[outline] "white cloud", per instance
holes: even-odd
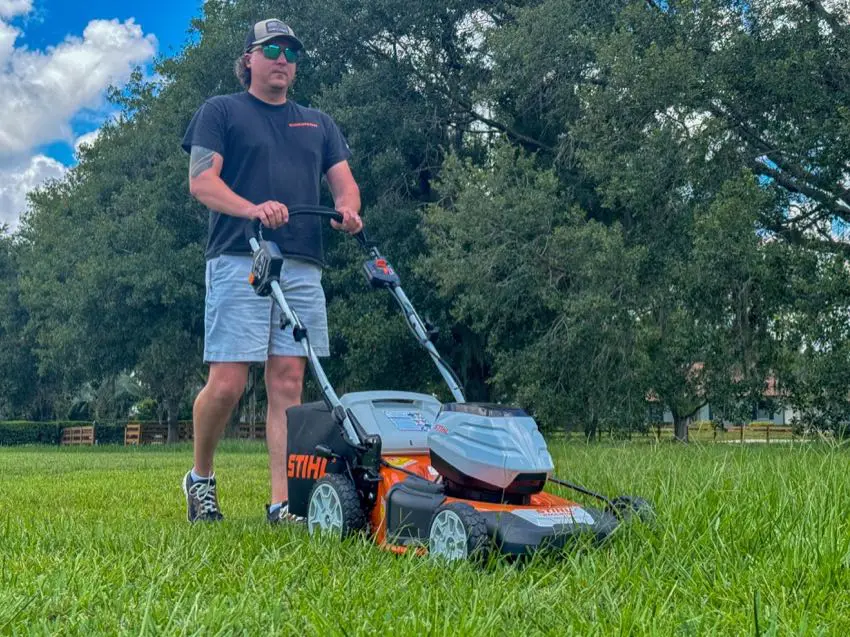
[[[81,147],[85,145],[89,145],[93,144],[100,134],[102,130],[98,129],[97,130],[87,133],[77,138],[74,145],[75,154],[79,154]]]
[[[111,84],[119,85],[126,81],[135,66],[145,64],[156,53],[157,41],[153,35],[146,35],[133,20],[92,20],[80,36],[70,34],[60,43],[40,51],[15,46],[21,34],[21,29],[8,23],[10,19],[24,15],[23,25],[32,16],[33,0],[0,0],[0,133],[0,223],[16,229],[20,215],[27,207],[26,194],[51,178],[61,178],[69,169],[60,162],[35,151],[38,146],[57,141],[68,142],[78,154],[81,146],[95,141],[98,131],[74,138],[71,122],[84,119],[98,125],[110,116],[105,110],[104,91]]]
[[[28,193],[50,179],[61,178],[65,173],[67,169],[62,163],[44,155],[38,155],[29,158],[3,163],[0,167],[0,226],[7,223],[12,231],[16,229],[20,215],[26,210],[27,204],[26,197]]]
[[[0,32],[0,93],[4,98],[0,103],[0,156],[25,152],[40,144],[57,140],[73,141],[70,121],[80,109],[97,109],[103,104],[103,90],[110,84],[125,82],[135,65],[143,64],[155,54],[157,40],[151,35],[145,36],[139,26],[132,19],[122,23],[117,20],[96,20],[89,23],[81,37],[68,36],[64,42],[43,52],[9,48],[10,30],[6,24]]]
[[[24,15],[30,12],[32,8],[32,0],[0,0],[0,18],[8,19],[20,15]]]
[[[0,69],[2,69],[8,59],[12,54],[14,50],[14,44],[20,33],[19,30],[7,24],[0,21]]]

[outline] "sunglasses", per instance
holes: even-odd
[[[260,47],[264,55],[267,59],[274,60],[278,59],[282,53],[283,53],[287,62],[292,63],[296,62],[299,58],[299,51],[293,49],[289,47],[284,48],[277,44],[267,44]]]

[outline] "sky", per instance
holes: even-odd
[[[181,49],[187,38],[190,20],[201,13],[202,0],[0,0],[0,226],[6,224],[14,232],[20,215],[26,208],[26,193],[49,179],[61,177],[76,161],[76,148],[97,136],[98,130],[113,114],[105,99],[107,86],[124,84],[137,65],[152,73],[153,57],[173,55]]]

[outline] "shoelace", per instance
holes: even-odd
[[[218,510],[216,498],[215,485],[212,481],[200,481],[193,484],[188,492],[199,500],[201,509],[205,513],[216,513]]]
[[[305,518],[296,515],[289,512],[287,503],[287,505],[282,506],[278,513],[279,519],[285,519],[291,521],[301,521],[305,519]]]

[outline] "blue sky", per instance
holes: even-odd
[[[100,0],[35,0],[33,15],[10,21],[22,26],[23,34],[16,44],[32,49],[43,50],[60,42],[68,35],[80,35],[92,19],[117,19],[122,22],[132,19],[140,26],[145,34],[154,34],[158,43],[157,54],[168,56],[178,52],[188,36],[187,32],[190,20],[200,13],[202,0],[155,0],[150,3]],[[66,164],[74,164],[73,146],[61,141],[39,146],[37,150]],[[101,122],[82,116],[71,121],[74,133],[81,135],[96,129]]]
[[[26,193],[48,179],[60,177],[75,162],[75,145],[89,141],[110,115],[109,105],[103,100],[109,83],[122,84],[136,65],[150,69],[155,56],[169,56],[179,51],[187,39],[190,19],[201,14],[203,0],[155,0],[151,2],[92,0],[0,0],[0,224],[7,224],[13,230],[26,205]]]
[[[191,18],[200,13],[202,0],[175,0],[146,3],[140,2],[111,2],[107,0],[68,1],[54,0],[35,1],[33,15],[18,20],[23,26],[23,35],[18,39],[18,44],[32,49],[43,50],[60,42],[68,35],[81,34],[93,19],[117,19],[122,22],[132,19],[141,27],[144,33],[154,35],[158,43],[157,54],[169,56],[179,51],[187,37],[187,31]],[[66,143],[58,142],[41,147],[47,155],[66,163],[74,163],[73,148]],[[72,123],[75,133],[82,134],[96,129],[99,123],[84,116],[75,119]]]

